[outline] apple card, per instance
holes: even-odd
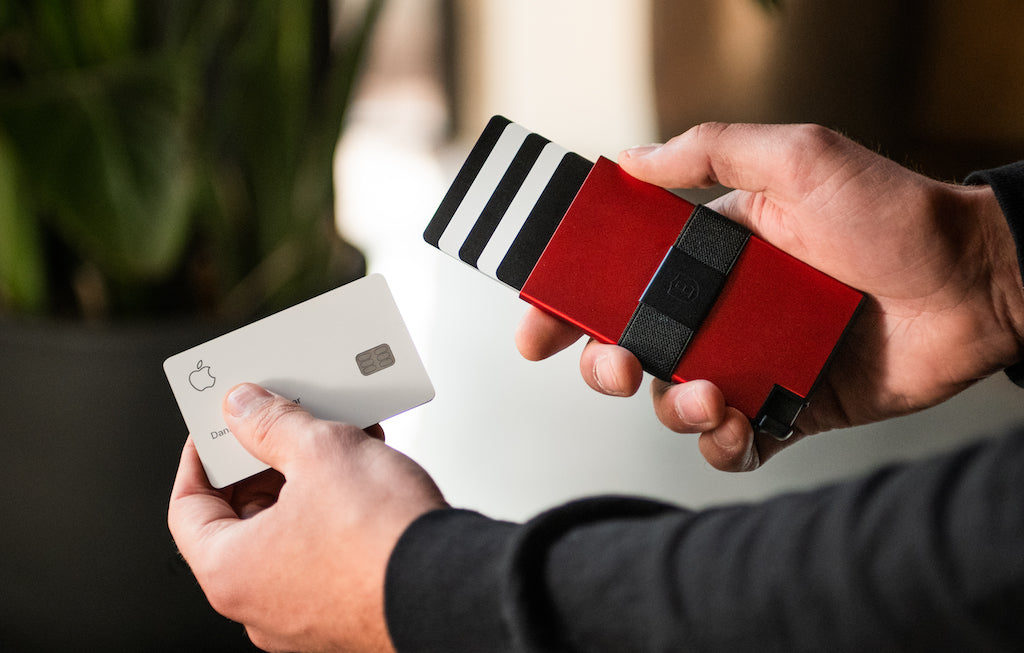
[[[211,484],[219,489],[269,468],[246,451],[226,427],[221,408],[225,393],[238,383],[253,382],[294,401],[319,418],[346,422],[364,428],[431,400],[435,393],[432,385],[383,276],[374,273],[168,358],[163,367]]]

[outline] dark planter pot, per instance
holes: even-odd
[[[186,431],[162,372],[161,361],[167,356],[215,335],[211,329],[130,327],[94,330],[82,326],[0,322],[0,441],[3,447],[4,492],[0,506],[0,651],[142,651],[253,650],[241,627],[217,615],[210,607],[186,565],[181,560],[166,527],[167,500]]]

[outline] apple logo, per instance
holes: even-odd
[[[199,392],[214,386],[216,379],[211,374],[209,365],[204,365],[203,361],[199,360],[196,366],[196,369],[191,372],[189,376],[189,383]]]

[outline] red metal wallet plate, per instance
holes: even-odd
[[[673,380],[708,379],[720,387],[729,403],[754,420],[776,385],[806,399],[862,300],[862,294],[752,235],[729,275],[719,297],[675,368]],[[648,284],[694,210],[693,205],[666,190],[631,177],[612,161],[602,158],[597,161],[523,287],[520,296],[532,304],[575,325],[603,343],[617,343]]]

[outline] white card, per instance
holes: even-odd
[[[226,427],[221,408],[225,393],[238,383],[253,382],[294,401],[319,418],[346,422],[364,428],[433,399],[434,390],[383,276],[376,274],[360,279],[170,357],[163,363],[165,372],[211,484],[219,489],[269,468],[246,451]]]

